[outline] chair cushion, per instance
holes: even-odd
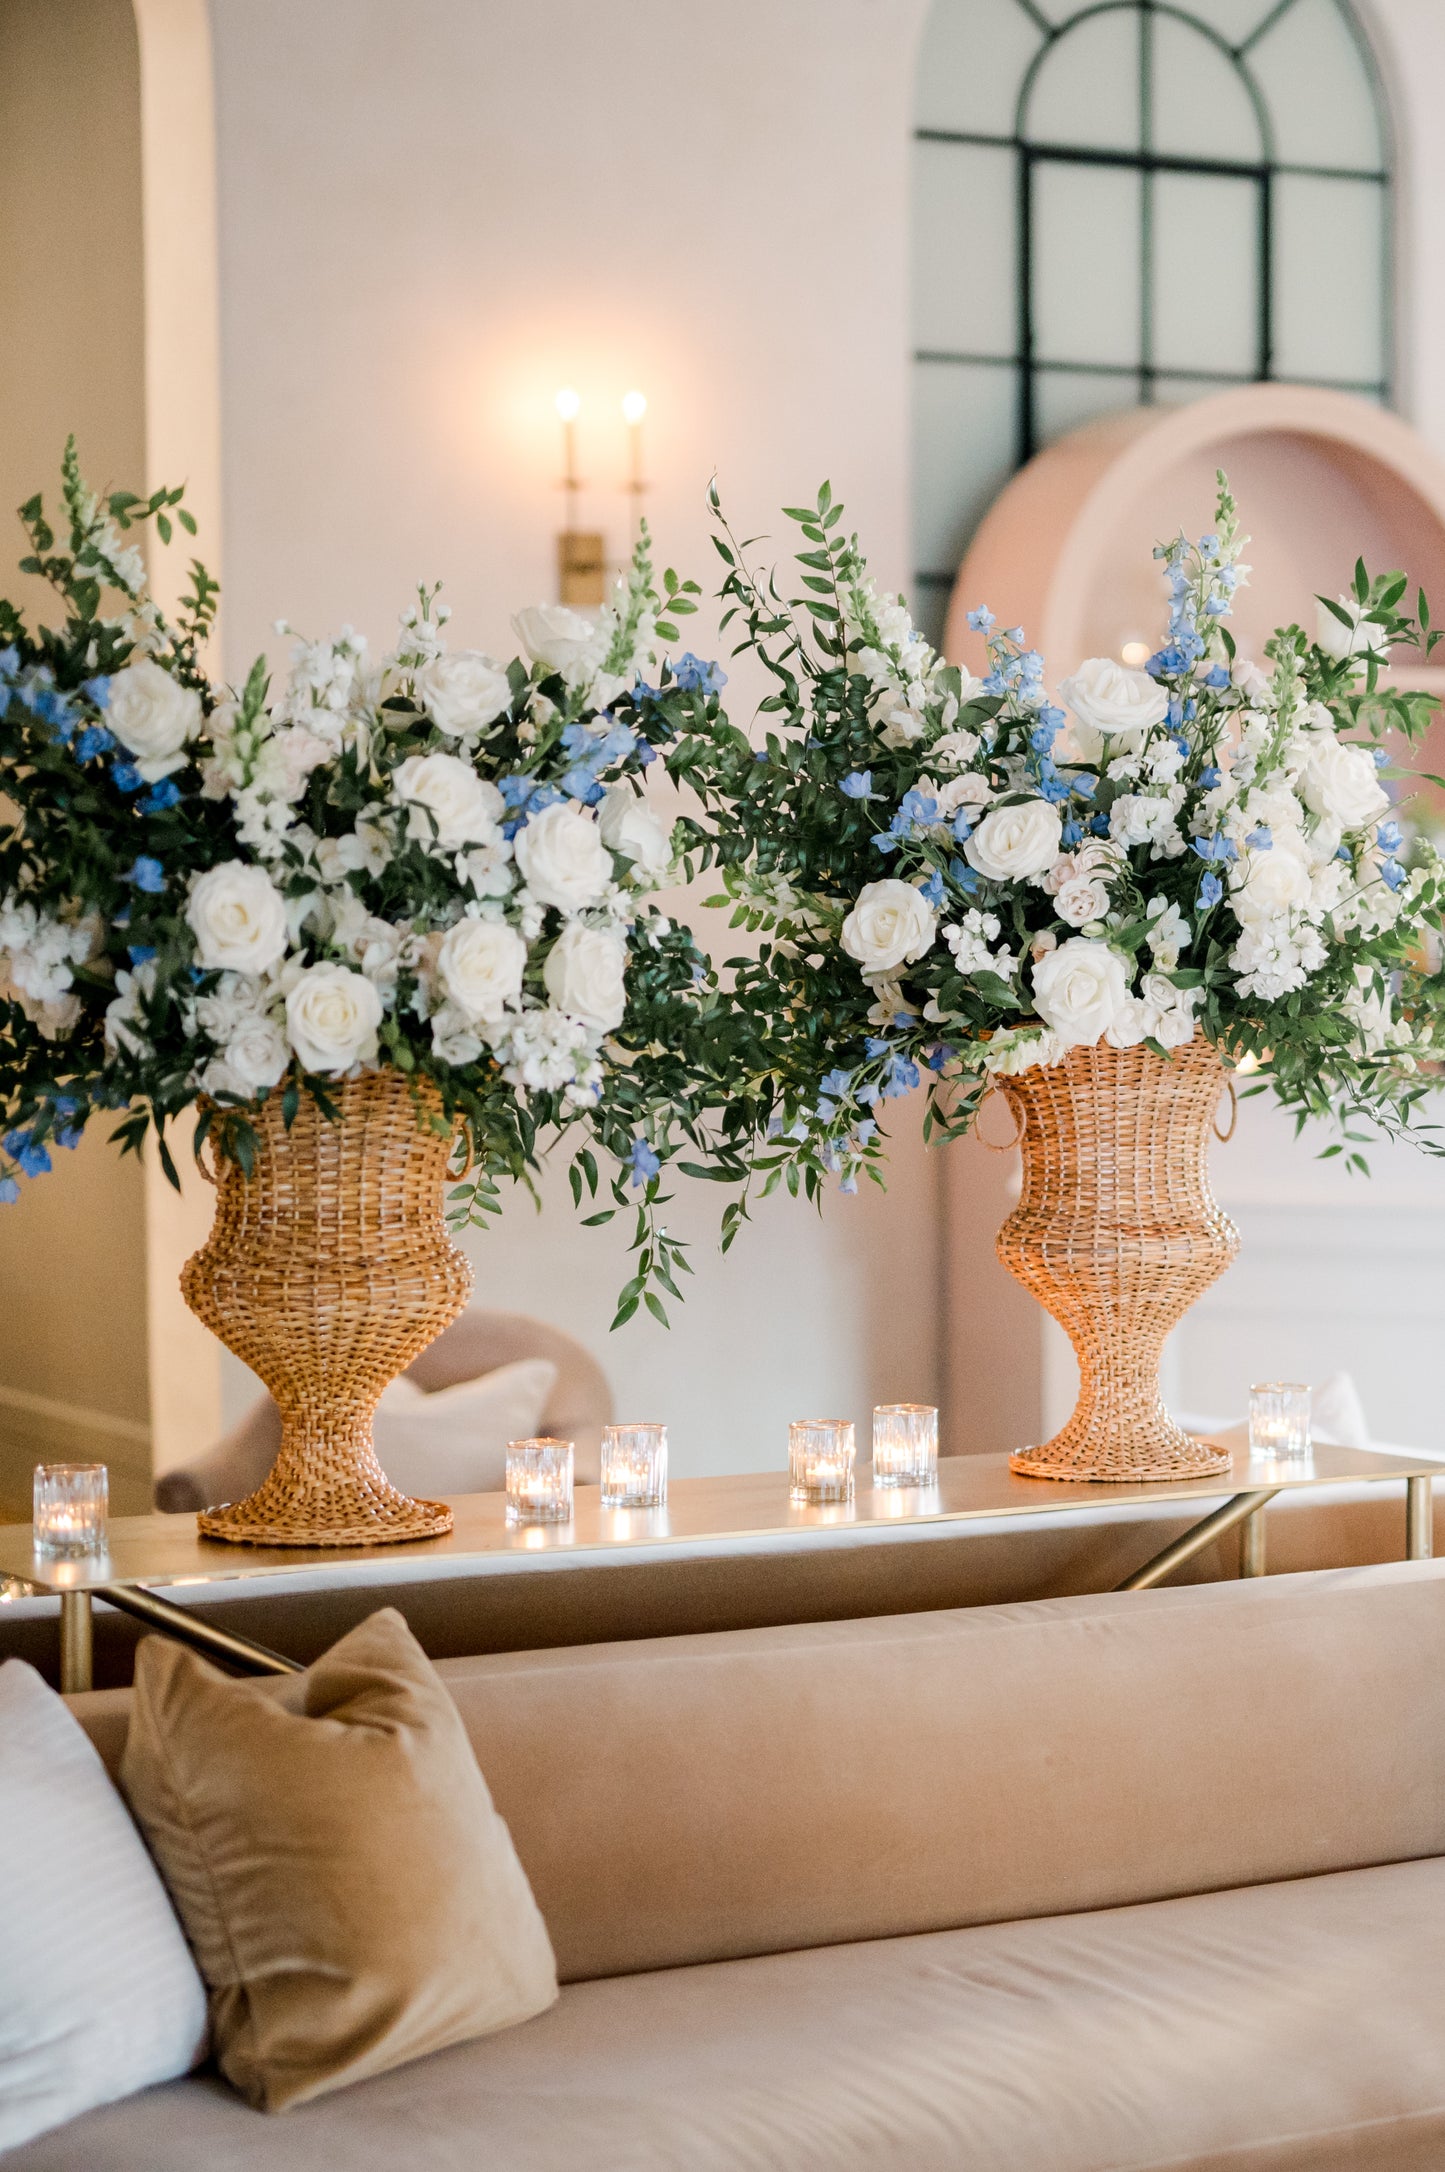
[[[555,1965],[546,1930],[451,1699],[398,1613],[386,1609],[360,1624],[309,1669],[278,1684],[229,1679],[178,1644],[148,1638],[141,1646],[121,1782],[163,1872],[209,1987],[216,2052],[224,2074],[256,2104],[273,2111],[539,2012],[556,1999]]]
[[[535,1358],[504,1365],[480,1377],[428,1392],[403,1375],[390,1383],[382,1395],[372,1424],[377,1456],[388,1477],[405,1492],[431,1497],[503,1490],[508,1442],[536,1435],[557,1380],[557,1366],[548,1359]]]
[[[207,2029],[205,1992],[165,1889],[121,1800],[79,1723],[29,1666],[13,1659],[0,1667],[0,2152],[91,2107],[186,2072],[204,2055]]]
[[[1071,2172],[1387,2172],[1436,2172],[1445,2158],[1445,1859],[1430,1860],[1103,1911],[576,1984],[549,2015],[512,2034],[469,2045],[335,2097],[283,2123],[263,2123],[215,2085],[192,2079],[89,2117],[18,2154],[5,2172],[164,2172],[308,2172],[332,2164],[357,2172],[578,2172]]]

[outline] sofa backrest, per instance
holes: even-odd
[[[564,1980],[1137,1902],[1445,1853],[1445,1563],[1424,1563],[1181,1589],[443,1661],[441,1666],[549,1925]],[[105,1755],[119,1759],[128,1691],[75,1700]]]

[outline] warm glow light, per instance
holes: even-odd
[[[1142,669],[1148,661],[1151,651],[1148,643],[1137,640],[1129,640],[1122,645],[1120,653],[1122,662],[1131,669]]]
[[[1239,1060],[1235,1066],[1236,1075],[1251,1075],[1260,1069],[1260,1058],[1252,1052],[1247,1052]]]
[[[622,411],[624,419],[630,426],[636,426],[641,422],[647,410],[647,398],[640,390],[630,390],[624,396],[622,402]]]
[[[559,417],[565,424],[575,421],[579,415],[581,402],[580,396],[575,389],[568,387],[557,390],[554,404]]]

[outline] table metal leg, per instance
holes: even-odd
[[[1266,1531],[1264,1506],[1261,1506],[1244,1520],[1241,1530],[1240,1573],[1241,1578],[1263,1577],[1266,1573]]]
[[[98,1585],[96,1593],[111,1605],[197,1651],[249,1674],[285,1674],[302,1671],[300,1663],[200,1618],[143,1587],[117,1584]]]
[[[1412,1560],[1430,1559],[1433,1555],[1433,1478],[1428,1475],[1407,1477],[1406,1558]]]
[[[90,1690],[93,1685],[92,1597],[88,1590],[62,1592],[60,1599],[60,1680],[62,1692],[67,1694]]]
[[[1122,1591],[1147,1589],[1157,1585],[1176,1568],[1202,1550],[1218,1536],[1257,1514],[1280,1489],[1273,1487],[1239,1494],[1184,1533],[1116,1588]]]

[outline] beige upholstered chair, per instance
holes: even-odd
[[[543,1357],[556,1365],[559,1377],[540,1420],[544,1431],[575,1442],[577,1481],[594,1484],[600,1477],[600,1433],[612,1414],[611,1389],[602,1367],[583,1345],[560,1329],[523,1315],[469,1308],[414,1362],[405,1376],[430,1393],[525,1359]],[[155,1506],[166,1512],[192,1512],[219,1502],[239,1499],[261,1483],[280,1445],[280,1416],[271,1397],[263,1394],[221,1441],[192,1463],[167,1473],[155,1483]]]

